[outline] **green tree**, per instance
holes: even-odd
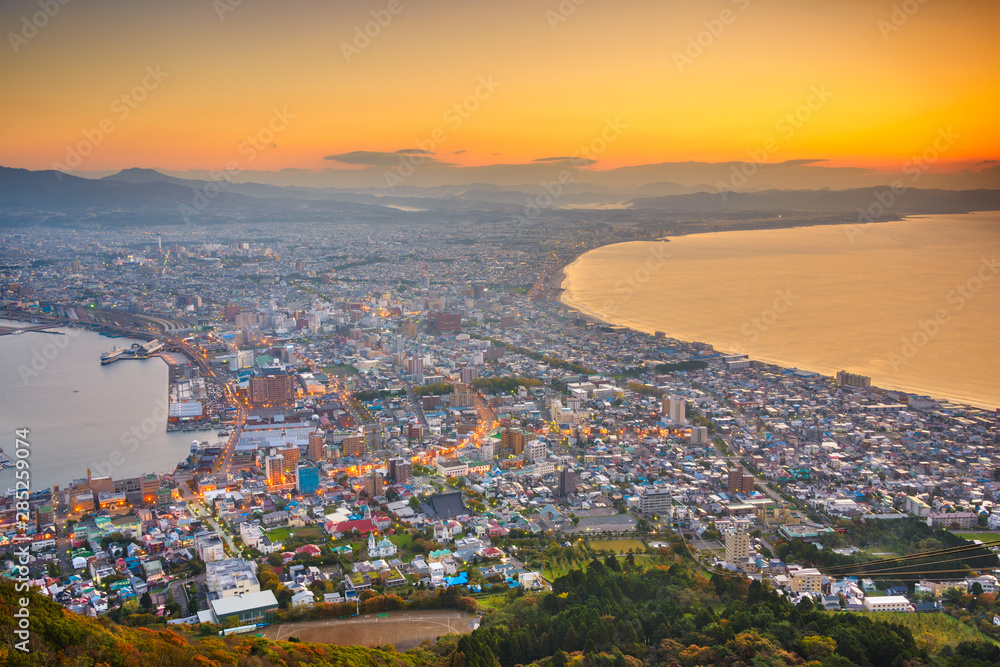
[[[803,637],[800,643],[800,652],[809,660],[818,660],[832,653],[836,650],[837,644],[833,638],[825,636],[818,635]]]

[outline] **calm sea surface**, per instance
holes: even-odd
[[[675,238],[668,242],[630,242],[603,247],[584,254],[566,269],[563,302],[599,319],[651,333],[658,330],[678,339],[711,343],[720,351],[748,353],[754,359],[831,375],[842,369],[870,376],[875,385],[950,399],[992,409],[1000,405],[1000,213],[916,217],[899,222],[865,225],[821,226],[774,230],[724,232]]]
[[[109,474],[118,479],[149,472],[170,472],[188,453],[193,439],[216,441],[215,432],[169,433],[165,432],[168,368],[163,359],[125,360],[102,367],[99,355],[113,346],[130,345],[135,340],[124,338],[110,339],[88,331],[66,328],[64,336],[30,332],[17,335],[0,336],[0,448],[13,459],[15,428],[30,428],[32,490],[40,490],[55,484],[65,487],[72,479],[85,477],[89,465],[94,475]],[[14,486],[14,470],[0,470],[0,493]],[[0,325],[21,327],[26,324],[0,320]]]

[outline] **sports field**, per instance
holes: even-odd
[[[391,644],[400,652],[418,646],[425,640],[451,633],[470,633],[478,619],[476,615],[468,612],[453,610],[389,611],[388,616],[382,617],[372,614],[342,620],[334,619],[281,624],[265,628],[262,634],[269,639],[286,641],[290,637],[295,637],[303,641],[342,645],[352,645],[369,646]]]

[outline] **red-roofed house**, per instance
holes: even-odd
[[[351,534],[356,529],[360,535],[366,535],[378,529],[371,519],[360,519],[358,520],[343,522],[335,525],[331,531],[329,527],[327,530],[337,537],[347,534]],[[326,524],[329,526],[332,522]]]
[[[321,552],[320,548],[312,544],[308,544],[297,548],[295,551],[296,554],[304,554],[308,556],[319,556]]]
[[[490,547],[481,550],[477,553],[483,558],[486,559],[490,559],[501,558],[505,556],[505,553],[497,547]]]

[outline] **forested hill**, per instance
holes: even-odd
[[[1000,647],[980,641],[943,643],[932,637],[917,637],[906,627],[855,613],[822,611],[805,602],[796,607],[774,591],[736,577],[714,574],[711,580],[696,572],[686,560],[644,571],[611,557],[604,561],[592,561],[585,571],[575,571],[556,580],[551,593],[521,597],[488,616],[480,630],[459,639],[452,661],[452,667],[513,667],[520,664],[591,667],[734,665],[906,666],[931,665],[994,666],[1000,664]]]
[[[96,619],[76,615],[44,597],[33,593],[15,592],[14,583],[0,576],[0,665],[7,667],[37,666],[164,667],[430,667],[442,659],[435,653],[421,648],[398,654],[391,648],[346,647],[300,642],[276,642],[257,637],[219,637],[216,625],[132,627],[117,624],[107,617]],[[15,614],[21,597],[29,597],[29,652],[25,653],[15,647],[22,640],[15,635]]]
[[[345,647],[299,642],[276,642],[256,637],[219,637],[215,626],[128,627],[116,624],[109,618],[93,619],[75,615],[37,594],[16,593],[12,583],[0,577],[0,665],[106,665],[110,667],[182,666],[283,667],[516,667],[694,667],[698,665],[809,665],[822,667],[879,666],[993,667],[1000,664],[1000,646],[980,640],[976,631],[942,615],[867,615],[817,610],[808,600],[796,606],[760,583],[717,573],[708,578],[687,558],[664,549],[651,567],[643,571],[633,558],[594,560],[555,581],[552,591],[535,595],[512,592],[490,602],[497,608],[486,611],[481,628],[468,635],[451,635],[401,654],[388,647]],[[21,597],[30,597],[30,654],[18,651],[13,614]]]

